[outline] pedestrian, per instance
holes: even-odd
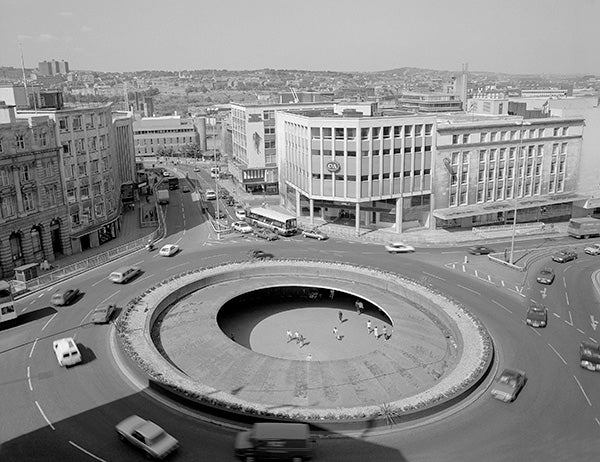
[[[387,327],[385,324],[382,329],[382,334],[385,340],[387,340]]]
[[[342,311],[338,311],[338,316],[340,324],[343,320],[343,315]]]
[[[312,354],[308,354],[306,358],[307,361],[311,361],[312,359]]]
[[[369,319],[366,324],[367,326],[368,333],[371,333],[371,320]]]
[[[298,344],[300,335],[298,332],[298,331],[295,331],[293,335],[293,337],[296,341]]]
[[[329,297],[332,301],[334,299],[335,291],[334,289],[330,289],[330,293]]]
[[[298,342],[302,345],[300,346],[304,346],[305,342],[305,339],[303,335],[301,334],[299,334]]]
[[[355,305],[357,312],[358,315],[362,314],[364,307],[362,301],[358,300],[355,303]]]
[[[333,328],[333,333],[336,338],[338,337],[338,328],[336,327]]]
[[[378,332],[378,328],[376,325],[373,330],[375,338],[379,338]]]
[[[288,344],[292,339],[292,332],[289,330],[286,331],[287,340]]]

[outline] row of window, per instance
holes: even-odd
[[[59,117],[58,122],[60,131],[62,132],[69,131],[69,124],[75,132],[76,131],[82,130],[84,122],[87,129],[92,129],[96,127],[96,125],[100,128],[105,126],[106,122],[106,117],[105,113],[93,114],[95,113],[88,113],[90,114]]]
[[[404,137],[419,136],[432,136],[433,124],[417,124],[415,125],[377,127],[366,127],[360,129],[360,134],[361,140],[366,140],[380,138],[381,136],[385,139]],[[319,139],[354,140],[356,139],[357,132],[356,128],[348,127],[313,127],[311,130],[311,138],[316,140]],[[306,128],[295,124],[288,124],[288,127],[295,126],[300,130]]]
[[[542,138],[546,136],[546,130],[550,130],[550,128],[533,128],[524,130],[518,129],[501,131],[483,132],[479,134],[452,134],[452,144],[467,144],[471,142],[481,142],[515,141],[520,139],[520,134],[522,131],[522,138],[527,139]],[[556,137],[561,136],[568,136],[569,131],[569,127],[554,127],[552,130],[552,136]]]
[[[62,148],[65,155],[73,154],[72,142],[75,147],[74,152],[76,154],[86,154],[86,146],[85,139],[81,138],[82,139],[77,139],[73,142],[69,140],[62,143]],[[87,138],[87,152],[96,152],[98,149],[103,150],[107,148],[106,135],[102,135],[98,137],[94,136]]]
[[[16,216],[17,212],[17,200],[16,195],[7,195],[0,198],[0,214],[3,219],[7,219]],[[21,200],[24,212],[36,212],[38,209],[38,199],[36,191],[23,191],[21,194]],[[47,199],[46,206],[53,206],[57,204],[58,198],[58,189],[56,185],[45,186],[45,191]]]
[[[370,153],[373,156],[383,155],[398,154],[409,154],[413,152],[411,147],[406,147],[402,150],[401,148],[387,149],[382,149],[381,152],[378,150],[369,151],[369,150],[362,151],[362,157],[369,157]],[[327,149],[322,150],[322,155],[320,150],[313,149],[310,153],[314,156],[322,156],[328,157],[332,155],[332,151]],[[349,157],[356,157],[356,151],[350,150],[347,151],[335,150],[335,157],[343,157],[345,153]],[[420,152],[431,152],[431,146],[429,145],[427,146],[423,146],[419,148],[415,148],[417,153]]]
[[[35,164],[23,164],[15,168],[14,171],[18,172],[19,178],[21,182],[35,181]],[[13,167],[0,167],[0,186],[9,186],[15,184],[13,169]],[[42,171],[45,178],[49,178],[53,176],[56,170],[56,162],[53,160],[44,161]]]
[[[70,159],[65,159],[64,164],[65,178],[70,179],[75,177],[88,176],[88,162],[86,161],[76,162]],[[89,162],[90,170],[91,174],[97,174],[101,172],[106,172],[108,169],[108,158],[104,157],[101,159],[94,159]]]
[[[78,190],[75,186],[67,188],[67,199],[69,203],[74,203],[79,201],[77,200],[82,200],[89,199],[90,195],[89,186],[85,185],[86,186],[80,186]],[[92,192],[94,197],[100,196],[102,194],[100,182],[97,182],[92,185]]]
[[[39,147],[44,147],[48,146],[49,141],[49,137],[48,133],[44,130],[33,130],[34,138],[34,146]],[[16,150],[21,151],[26,148],[26,133],[15,133],[15,146]],[[4,138],[0,138],[0,153],[4,153],[6,149]]]
[[[424,175],[430,175],[430,169],[416,170],[400,172],[393,172],[393,176],[388,173],[384,173],[380,175],[376,174],[371,176],[365,175],[360,176],[360,181],[365,182],[370,180],[375,181],[383,179],[395,178],[415,176]],[[357,177],[355,175],[351,175],[343,176],[345,175],[326,174],[312,173],[312,180],[331,180],[333,179],[337,181],[356,181]]]
[[[82,211],[75,211],[71,213],[70,218],[72,227],[77,227],[88,224],[93,220],[92,214],[91,207],[84,207]],[[95,217],[100,218],[105,216],[105,210],[104,203],[98,203],[94,205],[94,211]]]
[[[11,255],[13,262],[15,262],[23,257],[22,235],[14,231],[9,238],[9,243],[11,251]],[[29,233],[31,241],[33,254],[36,259],[41,259],[43,256],[43,249],[40,229],[37,227],[33,227]]]
[[[154,135],[158,134],[177,133],[187,133],[196,134],[195,130],[192,128],[181,128],[177,129],[167,129],[145,130],[137,130],[134,132],[134,136],[143,135]]]
[[[178,137],[173,138],[172,136],[168,138],[162,138],[162,142],[160,138],[140,139],[136,137],[135,142],[136,146],[149,145],[155,145],[153,144],[160,145],[172,144],[189,143],[193,143],[194,141],[193,137]]]

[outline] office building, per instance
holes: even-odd
[[[421,113],[459,112],[463,110],[463,104],[458,95],[448,93],[436,92],[403,92],[398,100],[398,109],[408,112]]]
[[[65,75],[70,72],[69,67],[69,63],[65,61],[59,61],[54,60],[48,61],[39,62],[38,67],[38,71],[42,76]]]
[[[192,145],[198,145],[200,142],[198,131],[192,119],[181,118],[181,116],[166,116],[164,117],[148,117],[138,120],[133,123],[134,138],[136,153],[137,157],[154,157],[166,155],[175,155],[184,151],[187,146]]]

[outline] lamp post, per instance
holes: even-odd
[[[513,221],[511,241],[510,258],[509,262],[512,266],[514,263],[514,247],[516,231],[517,216],[518,204],[517,197],[518,199],[518,190],[519,160],[523,147],[523,135],[524,133],[523,126],[532,124],[522,121],[521,120],[520,124],[520,138],[519,147],[518,151],[515,156],[515,170],[513,184],[513,192],[514,206]]]
[[[219,179],[220,173],[218,168],[218,164],[216,154],[216,130],[217,126],[216,115],[215,115],[213,131],[213,156],[215,168],[217,168],[217,174],[215,178],[215,192],[217,197],[216,200],[216,218],[217,236],[217,240],[220,240],[221,225],[220,216],[220,209],[219,204],[220,200],[219,189]]]

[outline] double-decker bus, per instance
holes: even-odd
[[[295,235],[297,231],[297,222],[296,217],[287,214],[272,210],[263,208],[251,208],[246,210],[246,221],[248,221],[254,225],[270,229],[279,234],[285,236]]]
[[[11,288],[8,282],[0,279],[0,323],[16,319],[17,315],[16,309],[14,305],[14,300]]]
[[[168,189],[171,190],[175,190],[179,188],[179,179],[175,177],[172,177],[168,178]]]

